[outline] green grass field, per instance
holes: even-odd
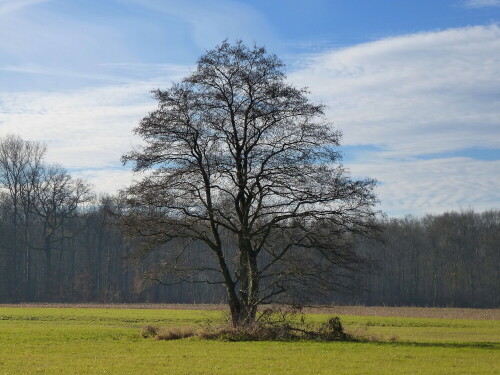
[[[0,375],[29,374],[229,374],[423,374],[500,374],[500,320],[415,318],[342,315],[342,321],[348,330],[378,337],[378,342],[230,342],[206,341],[194,338],[172,341],[158,341],[140,337],[140,328],[146,324],[165,326],[193,325],[221,318],[220,311],[94,308],[40,308],[0,307]],[[310,315],[311,320],[324,320],[328,315]],[[386,341],[391,335],[396,341]]]

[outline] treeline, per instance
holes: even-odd
[[[376,305],[454,306],[459,307],[500,307],[500,210],[493,210],[479,213],[469,210],[460,212],[451,212],[438,215],[428,215],[421,218],[409,217],[401,219],[392,219],[382,223],[383,231],[381,241],[357,240],[355,245],[359,252],[374,260],[374,267],[365,274],[354,275],[350,285],[354,293],[344,296],[336,294],[335,299],[345,303]]]
[[[126,242],[115,223],[117,213],[122,209],[118,200],[112,197],[97,198],[85,181],[74,178],[61,166],[47,165],[44,161],[45,147],[38,143],[25,141],[13,135],[0,139],[0,303],[31,302],[125,302],[211,303],[223,301],[225,294],[219,285],[197,284],[154,285],[143,290],[139,289],[142,274],[148,266],[160,262],[162,251],[154,252],[153,257],[140,264],[134,263],[127,256],[131,251],[131,245]],[[371,262],[364,272],[341,275],[342,288],[315,302],[322,304],[340,303],[345,304],[486,307],[498,307],[500,303],[500,210],[479,213],[471,211],[455,212],[416,218],[393,219],[382,222],[383,231],[379,240],[355,238],[353,246]],[[202,263],[208,260],[197,258],[192,261]],[[192,254],[204,254],[201,250]],[[168,246],[181,246],[174,243]]]

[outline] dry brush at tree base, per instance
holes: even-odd
[[[291,323],[285,324],[265,324],[260,322],[234,327],[232,324],[200,327],[175,327],[163,328],[147,325],[141,328],[141,335],[144,339],[152,337],[156,340],[175,340],[192,337],[209,340],[214,340],[235,342],[240,341],[299,341],[312,340],[318,342],[343,341],[359,341],[374,340],[374,336],[363,336],[358,332],[354,335],[345,332],[338,317],[334,317],[321,324],[312,325],[296,324]]]
[[[333,341],[354,341],[367,340],[369,337],[356,336],[345,331],[339,317],[330,317],[319,323],[306,322],[306,315],[299,310],[294,308],[274,307],[266,309],[257,315],[256,320],[250,324],[234,326],[229,318],[225,324],[218,323],[195,327],[174,327],[164,328],[147,325],[141,328],[141,336],[145,338],[153,337],[157,340],[173,340],[191,337],[197,337],[203,339],[230,341],[292,341],[296,340]]]

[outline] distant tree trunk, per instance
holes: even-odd
[[[53,278],[52,271],[52,255],[50,241],[50,237],[45,237],[44,242],[44,246],[43,251],[44,251],[46,267],[45,278],[45,297],[47,302],[51,302],[53,294],[52,287],[52,276]]]

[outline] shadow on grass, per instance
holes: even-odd
[[[364,343],[370,344],[385,345],[393,346],[416,347],[423,347],[446,348],[457,348],[455,349],[465,348],[469,349],[473,348],[480,349],[500,349],[500,343],[492,342],[460,342],[456,343],[436,342],[423,342],[401,341],[365,341]]]

